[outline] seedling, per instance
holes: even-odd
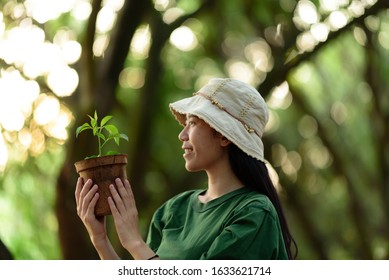
[[[98,122],[99,120],[96,110],[93,117],[89,115],[88,116],[90,119],[90,123],[87,122],[83,124],[76,129],[76,139],[80,133],[87,130],[93,130],[93,135],[97,137],[98,141],[98,155],[90,156],[86,158],[102,157],[100,156],[119,154],[114,151],[109,151],[103,154],[103,148],[109,141],[113,140],[119,147],[120,139],[125,139],[123,140],[129,141],[128,136],[122,133],[119,133],[118,129],[115,125],[111,124],[106,124],[113,118],[110,115],[106,116],[101,120],[100,125]]]

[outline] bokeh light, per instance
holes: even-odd
[[[33,22],[35,21],[42,24],[52,19],[57,18],[60,14],[70,12],[80,18],[88,18],[90,11],[90,5],[87,1],[81,0],[62,1],[58,0],[28,0],[21,4],[8,2],[3,10],[16,19],[20,18],[16,25],[5,28],[4,15],[0,12],[0,59],[10,66],[0,69],[0,129],[1,133],[0,146],[0,171],[4,170],[11,156],[24,160],[27,149],[33,156],[45,152],[46,135],[59,144],[67,139],[66,129],[72,120],[71,113],[65,107],[61,105],[58,98],[72,95],[78,86],[79,80],[78,73],[68,65],[76,64],[81,55],[81,46],[78,42],[74,31],[58,29],[52,42],[47,39],[44,30]],[[41,86],[36,80],[46,81],[45,89],[43,94]]]
[[[182,26],[173,31],[170,37],[170,43],[180,50],[183,51],[190,51],[194,49],[197,46],[198,42],[196,37],[192,30],[188,27],[184,26]]]
[[[132,53],[132,55],[139,59],[144,59],[148,57],[148,51],[149,53],[151,35],[150,33],[149,26],[145,25],[136,30],[133,39],[131,43],[130,49]]]

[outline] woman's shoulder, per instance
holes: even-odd
[[[239,207],[241,209],[253,208],[258,210],[259,211],[265,211],[271,213],[276,213],[276,211],[273,204],[267,196],[256,191],[245,188],[243,191],[242,195],[240,196]]]

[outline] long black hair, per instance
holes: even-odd
[[[246,154],[234,144],[230,143],[228,147],[229,159],[233,171],[240,181],[247,187],[255,190],[267,196],[273,204],[277,212],[281,227],[283,237],[289,259],[294,259],[297,255],[297,245],[291,234],[287,224],[277,192],[271,180],[265,163]],[[292,255],[292,244],[295,248],[295,253]]]

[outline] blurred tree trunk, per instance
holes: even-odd
[[[13,258],[13,257],[11,253],[2,241],[0,239],[0,260],[12,260]]]

